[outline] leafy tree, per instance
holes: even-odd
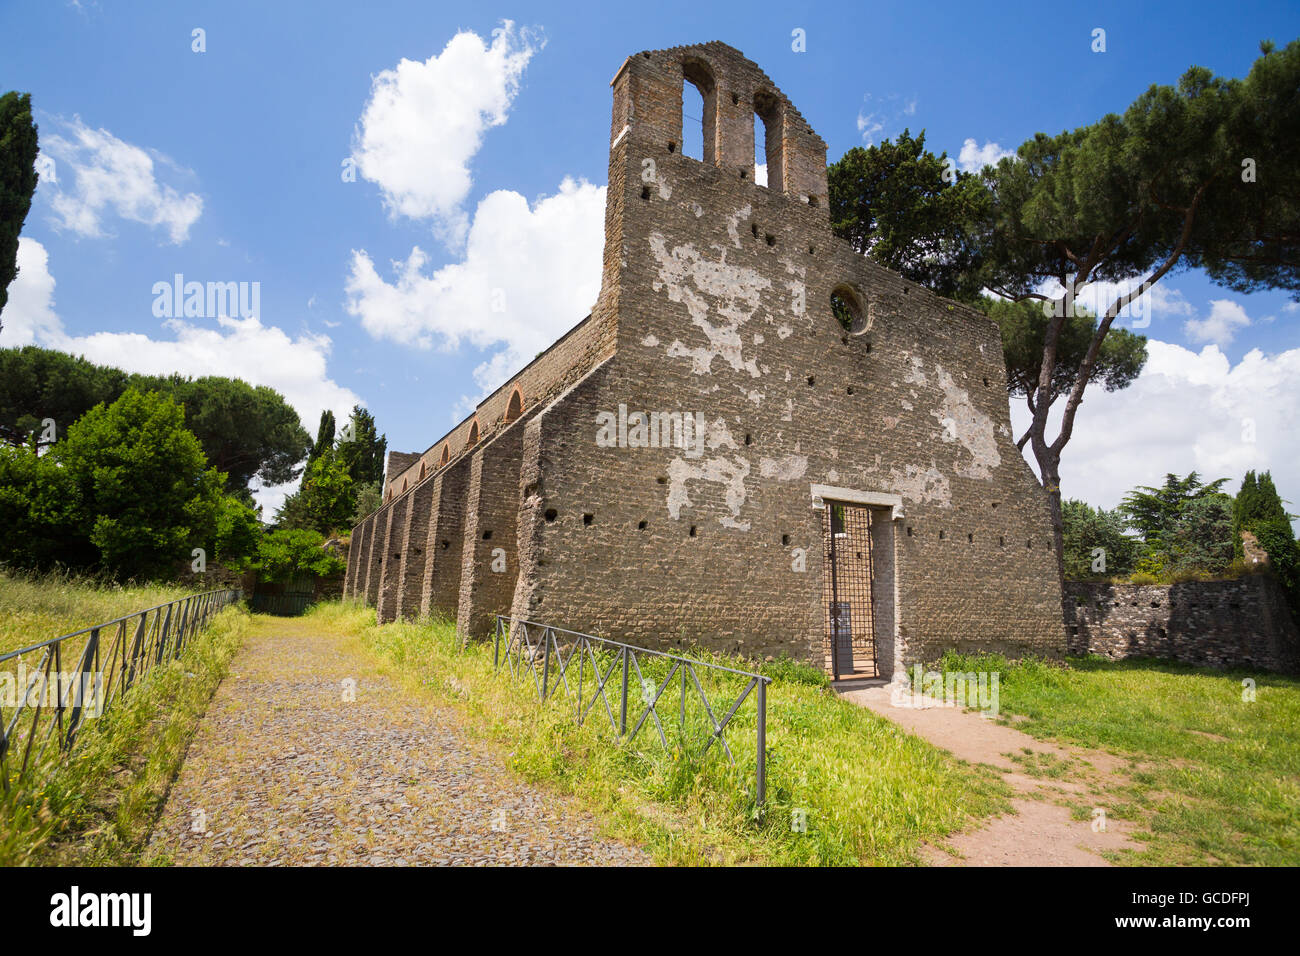
[[[77,523],[97,551],[99,565],[121,577],[146,578],[164,574],[195,547],[212,540],[222,506],[224,475],[208,467],[198,440],[184,428],[184,412],[169,396],[130,389],[112,404],[96,406],[69,429],[67,438],[55,444],[45,457],[66,473],[77,510]]]
[[[1245,80],[1223,79],[1195,66],[1174,86],[1152,86],[1121,115],[1110,114],[1092,125],[1052,136],[1040,133],[981,175],[990,195],[987,224],[980,243],[982,284],[1007,299],[1046,302],[1051,316],[1046,331],[1029,441],[1050,498],[1059,554],[1061,550],[1059,467],[1061,452],[1071,436],[1077,410],[1115,318],[1158,281],[1175,269],[1204,266],[1214,279],[1241,288],[1277,287],[1300,290],[1300,205],[1291,172],[1300,142],[1300,39],[1277,52],[1268,43]],[[1049,442],[1046,431],[1063,331],[1083,288],[1098,281],[1118,283],[1126,290],[1106,306],[1066,398],[1059,433]],[[1053,282],[1064,290],[1055,301],[1042,289]]]
[[[1246,472],[1233,506],[1233,525],[1234,551],[1237,557],[1243,557],[1241,534],[1244,530],[1255,534],[1256,528],[1273,523],[1289,525],[1292,517],[1287,512],[1268,471],[1258,476],[1254,470]]]
[[[186,427],[198,437],[212,466],[228,475],[231,487],[236,490],[246,489],[254,475],[267,485],[282,484],[296,478],[298,466],[311,445],[310,435],[302,426],[297,414],[280,393],[267,386],[253,386],[243,380],[213,376],[191,379],[177,375],[164,378],[131,376],[130,385],[141,389],[152,388],[172,395],[185,409]]]
[[[888,141],[867,148],[855,147],[828,168],[830,218],[834,233],[850,242],[854,249],[940,294],[969,301],[979,295],[979,243],[971,224],[981,221],[988,197],[977,176],[957,171],[944,152],[937,156],[925,149],[925,131],[914,137],[906,129],[895,142]]]
[[[1049,319],[1036,304],[1025,301],[1018,302],[985,298],[981,307],[1000,327],[1010,395],[1025,399],[1032,416],[1038,399],[1045,340]],[[1104,390],[1111,392],[1127,388],[1140,373],[1147,359],[1146,338],[1123,329],[1115,329],[1109,334],[1089,372],[1090,381],[1099,383]],[[1056,361],[1048,397],[1049,405],[1073,389],[1096,331],[1098,320],[1083,309],[1062,326],[1058,340]],[[1023,448],[1030,438],[1032,427],[1017,440],[1017,447]]]
[[[1296,540],[1290,523],[1294,516],[1287,513],[1269,472],[1258,475],[1251,471],[1246,474],[1233,506],[1233,529],[1234,545],[1240,557],[1242,531],[1249,531],[1269,555],[1269,562],[1287,594],[1293,616],[1300,622],[1300,544]]]
[[[309,470],[313,462],[326,452],[333,450],[335,433],[335,418],[332,410],[326,410],[321,413],[316,439],[309,454],[304,474]]]
[[[211,548],[213,559],[233,569],[241,570],[256,559],[263,531],[258,509],[237,497],[226,494],[216,517]]]
[[[356,486],[356,503],[353,514],[349,522],[349,527],[355,527],[364,518],[379,508],[382,504],[382,485],[379,481]]]
[[[1138,486],[1125,497],[1118,508],[1141,535],[1146,551],[1139,569],[1157,574],[1188,568],[1189,564],[1180,558],[1179,548],[1189,549],[1217,562],[1218,546],[1214,534],[1229,551],[1228,560],[1221,566],[1198,568],[1206,571],[1223,570],[1231,560],[1230,519],[1230,498],[1219,490],[1228,479],[1218,479],[1208,484],[1202,482],[1197,472],[1193,471],[1183,478],[1168,473],[1162,487]],[[1206,501],[1219,502],[1219,507],[1207,510],[1192,509],[1192,506]],[[1219,528],[1220,510],[1227,515],[1228,524]]]
[[[1063,502],[1065,567],[1067,578],[1080,579],[1101,576],[1120,576],[1132,573],[1141,543],[1126,532],[1127,526],[1123,515],[1117,510],[1094,509],[1083,501],[1068,499]],[[1095,554],[1096,549],[1103,549],[1100,555]]]
[[[24,433],[41,430],[42,421],[48,418],[55,422],[58,438],[66,435],[67,428],[96,404],[113,402],[127,389],[130,377],[123,371],[96,365],[83,358],[32,345],[16,349],[0,349],[0,424],[11,426]]]
[[[48,456],[39,458],[34,448],[0,446],[0,544],[0,562],[15,568],[45,570],[54,566],[81,567],[92,565],[96,559],[96,553],[78,519],[77,489],[71,475]]]
[[[186,427],[198,437],[211,467],[227,474],[232,491],[248,497],[247,486],[255,475],[265,484],[284,484],[297,476],[297,467],[311,446],[311,437],[302,427],[296,413],[278,392],[266,386],[253,387],[243,380],[212,376],[193,379],[178,375],[162,377],[134,375],[53,350],[30,346],[19,349],[0,349],[0,423],[25,433],[40,429],[44,418],[55,421],[58,438],[66,435],[68,427],[98,403],[111,404],[129,388],[167,393],[185,407]]]
[[[38,153],[38,129],[32,118],[30,95],[7,92],[0,99],[0,314],[7,303],[7,289],[17,275],[18,238],[28,213],[38,180],[35,164]]]
[[[306,471],[301,489],[288,497],[276,516],[277,527],[289,529],[313,529],[325,535],[350,527],[350,521],[356,506],[354,483],[346,467],[332,450],[316,459]]]
[[[360,406],[354,406],[350,420],[339,435],[338,455],[352,479],[358,485],[379,482],[383,479],[387,446],[386,437],[378,434],[374,418],[367,410]]]
[[[1220,575],[1228,570],[1233,561],[1232,530],[1232,497],[1221,494],[1212,494],[1198,497],[1188,502],[1179,516],[1170,536],[1168,568],[1172,571],[1197,571]]]
[[[337,573],[345,569],[346,564],[338,554],[323,548],[324,538],[322,534],[311,529],[289,529],[281,528],[266,534],[259,544],[257,565],[259,579],[268,582],[283,582],[301,574],[309,574],[321,577]]]

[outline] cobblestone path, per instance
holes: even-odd
[[[506,770],[499,754],[461,729],[450,711],[434,709],[385,676],[370,655],[343,636],[319,633],[304,620],[258,617],[202,720],[152,837],[148,856],[188,865],[414,865],[641,864],[649,862],[641,850],[600,837],[592,819],[567,798],[521,783]]]

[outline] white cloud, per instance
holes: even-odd
[[[474,370],[475,381],[486,394],[585,316],[599,294],[606,189],[566,178],[556,194],[540,199],[531,207],[522,195],[509,191],[492,192],[479,203],[468,236],[464,259],[426,273],[428,256],[417,246],[404,262],[393,262],[393,280],[381,276],[367,252],[355,250],[347,285],[347,308],[373,337],[424,348],[436,346],[451,350],[466,342],[476,348],[498,350]]]
[[[1003,158],[1016,156],[1014,150],[1004,150],[997,142],[987,141],[981,147],[974,138],[966,138],[962,146],[958,158],[958,164],[963,171],[970,173],[979,172],[985,165],[993,165]]]
[[[768,175],[767,164],[762,164],[756,164],[755,169],[755,182],[757,185],[768,186]]]
[[[48,254],[40,243],[27,238],[19,238],[19,275],[10,287],[10,300],[4,311],[0,348],[32,344],[84,356],[92,361],[143,374],[215,375],[240,378],[254,385],[266,385],[279,391],[312,433],[322,410],[331,409],[339,420],[345,419],[360,397],[329,378],[327,362],[332,343],[327,336],[304,333],[295,339],[277,327],[263,325],[260,318],[217,318],[217,328],[193,325],[175,318],[162,323],[174,337],[162,340],[139,333],[103,332],[82,336],[68,335],[54,309],[55,281],[49,270]]]
[[[874,145],[876,134],[882,132],[885,127],[876,113],[865,113],[860,111],[857,117],[857,128],[864,143],[869,146]]]
[[[62,325],[53,307],[55,281],[49,270],[47,250],[40,243],[25,237],[19,237],[16,260],[19,274],[8,288],[8,301],[0,317],[0,347],[10,348],[26,346],[62,333]]]
[[[543,42],[526,31],[516,31],[511,21],[494,30],[490,46],[470,30],[457,33],[440,53],[423,62],[402,59],[394,69],[384,70],[373,78],[371,93],[355,131],[352,155],[362,176],[380,187],[386,207],[393,216],[433,220],[441,236],[456,243],[463,239],[469,222],[461,206],[473,185],[469,164],[479,149],[486,129],[504,124],[525,67]]]
[[[55,133],[42,138],[42,151],[55,161],[55,175],[43,178],[43,185],[51,191],[56,225],[85,237],[99,238],[106,235],[104,220],[110,215],[167,231],[171,243],[182,244],[203,211],[203,199],[193,192],[185,193],[159,180],[155,160],[174,173],[188,174],[162,155],[122,141],[104,129],[90,129],[78,118],[60,124],[70,138]]]
[[[1183,326],[1183,331],[1192,342],[1199,343],[1209,342],[1225,348],[1233,339],[1237,331],[1250,325],[1251,321],[1245,310],[1239,303],[1224,299],[1217,299],[1210,302],[1210,314],[1203,319],[1190,318]]]
[[[875,145],[878,134],[885,132],[887,127],[891,130],[897,130],[904,118],[914,116],[916,112],[918,98],[915,94],[908,97],[898,93],[875,95],[868,93],[863,98],[864,105],[859,109],[856,121],[857,128],[863,142],[868,146]]]
[[[1167,342],[1149,340],[1147,366],[1129,388],[1112,394],[1090,386],[1077,414],[1073,434],[1062,455],[1062,494],[1100,506],[1113,508],[1134,485],[1161,485],[1165,473],[1199,472],[1205,480],[1229,477],[1228,490],[1235,490],[1246,469],[1270,470],[1283,497],[1300,498],[1300,456],[1296,456],[1294,437],[1300,429],[1300,348],[1269,356],[1253,349],[1234,367],[1216,345],[1208,345],[1198,353]],[[1012,420],[1018,438],[1030,419],[1022,398],[1012,399]],[[1058,402],[1049,422],[1049,437],[1057,435],[1063,402]],[[1026,458],[1033,464],[1033,455],[1026,447]]]

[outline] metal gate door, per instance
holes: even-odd
[[[826,615],[826,639],[831,673],[836,679],[852,676],[876,676],[877,670],[871,585],[871,569],[870,508],[844,503],[827,501],[823,520],[825,565],[824,584]]]

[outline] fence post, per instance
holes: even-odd
[[[619,736],[624,736],[626,732],[627,714],[629,667],[629,651],[626,645],[623,650],[621,692]]]
[[[582,702],[583,683],[585,668],[585,646],[584,648],[585,638],[579,637],[577,640],[576,645],[580,658],[580,665],[578,687],[577,722],[580,727],[583,719]]]
[[[502,633],[502,619],[499,614],[496,619],[496,625],[494,639],[494,670],[499,669],[499,659],[500,645]]]
[[[144,639],[147,627],[148,614],[146,610],[139,615],[139,621],[132,645],[129,672],[125,678],[123,692],[131,687],[135,680],[137,667],[142,656]]]
[[[544,669],[541,698],[544,702],[548,692],[549,670],[551,641],[551,633],[549,628],[544,628],[543,633],[543,640],[545,644],[544,659]]]
[[[765,800],[765,750],[766,682],[760,678],[757,688],[758,694],[757,700],[758,710],[757,733],[757,768],[756,775],[757,779],[756,802],[757,806],[761,808]]]
[[[100,628],[93,628],[84,650],[74,685],[69,688],[74,697],[73,705],[63,746],[65,750],[71,747],[78,728],[83,719],[85,704],[87,680],[93,677],[94,660],[97,659]]]
[[[156,654],[155,664],[161,664],[164,658],[170,633],[173,605],[169,604],[166,608],[166,613],[160,626],[160,630]]]

